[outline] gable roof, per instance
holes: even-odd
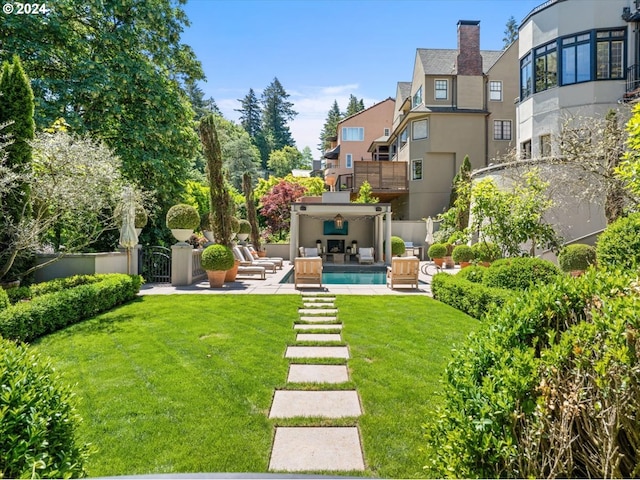
[[[390,101],[395,102],[395,98],[389,97],[377,103],[376,103],[369,107],[359,111],[349,116],[342,119],[338,122],[338,126],[347,120],[348,120],[366,112],[388,101]]]
[[[400,97],[398,100],[401,105],[403,101],[410,96],[411,92],[411,90],[412,82],[398,82],[397,87],[397,91]]]
[[[456,49],[417,49],[417,54],[422,64],[425,75],[453,75],[457,74],[456,62],[459,51]],[[486,73],[495,63],[504,51],[482,50],[480,51],[483,61],[483,71]]]

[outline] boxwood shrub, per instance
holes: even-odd
[[[610,224],[599,237],[596,246],[596,253],[598,265],[602,266],[617,267],[624,269],[637,269],[640,265],[640,212],[619,219]]]
[[[548,283],[554,280],[561,272],[557,266],[549,261],[541,259],[529,257],[518,257],[514,258],[506,258],[497,260],[491,264],[484,276],[483,284],[490,287],[495,287],[516,290],[524,290],[533,285]]]
[[[472,265],[460,270],[455,276],[475,283],[482,283],[486,272],[488,268],[483,266],[477,265]]]
[[[0,287],[0,310],[4,309],[5,308],[10,304],[9,297],[5,290],[4,289]]]
[[[76,432],[80,420],[71,401],[72,395],[70,388],[63,383],[48,361],[29,352],[26,346],[0,338],[0,432],[0,478],[64,478],[85,476],[84,467],[88,451],[87,446],[77,443]]]
[[[11,303],[17,303],[18,301],[30,299],[34,297],[63,290],[81,285],[95,283],[103,280],[105,274],[98,274],[94,275],[77,275],[51,280],[49,281],[11,289],[7,291]]]
[[[71,324],[85,320],[136,297],[142,283],[142,278],[136,275],[116,274],[96,275],[98,281],[33,297],[30,301],[17,303],[0,311],[0,335],[6,338],[23,341],[31,341],[41,336],[54,332]]]
[[[591,265],[596,264],[596,252],[594,247],[584,244],[572,244],[563,248],[558,257],[558,264],[563,271],[568,272],[579,270],[584,271]]]
[[[504,289],[488,287],[484,285],[470,281],[457,275],[451,275],[447,273],[439,273],[433,276],[431,287],[433,298],[438,300],[466,313],[474,318],[481,319],[490,309],[494,305],[498,306],[503,305],[506,301],[514,296],[514,292]]]

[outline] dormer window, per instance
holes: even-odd
[[[422,104],[422,85],[416,92],[413,96],[412,103],[412,108],[414,108]]]

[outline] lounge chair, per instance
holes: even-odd
[[[276,272],[276,267],[273,262],[261,261],[255,261],[251,258],[246,258],[241,248],[235,246],[232,250],[236,259],[240,261],[240,266],[260,266],[272,272]]]
[[[262,260],[269,261],[274,263],[281,269],[283,268],[284,258],[282,257],[259,257],[257,252],[253,246],[250,245],[246,247],[250,252],[252,255],[254,260]]]
[[[387,286],[393,289],[397,285],[415,285],[416,290],[418,288],[419,268],[419,264],[420,260],[414,256],[408,257],[392,257],[391,266],[387,268]]]
[[[237,272],[237,277],[241,277],[259,275],[263,281],[266,277],[266,270],[264,266],[247,266],[239,265]]]
[[[370,247],[366,247],[364,248],[359,248],[357,256],[360,264],[373,264],[375,260],[374,257],[374,248]]]
[[[295,288],[298,288],[298,284],[317,284],[322,288],[322,259],[319,257],[296,257],[294,260],[294,280]]]

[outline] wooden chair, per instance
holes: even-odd
[[[322,259],[319,257],[296,257],[294,260],[294,280],[295,288],[298,288],[298,284],[317,284],[322,288]]]
[[[416,290],[418,288],[419,274],[419,258],[412,256],[410,257],[392,257],[391,267],[387,267],[387,286],[393,289],[397,285],[415,285]]]

